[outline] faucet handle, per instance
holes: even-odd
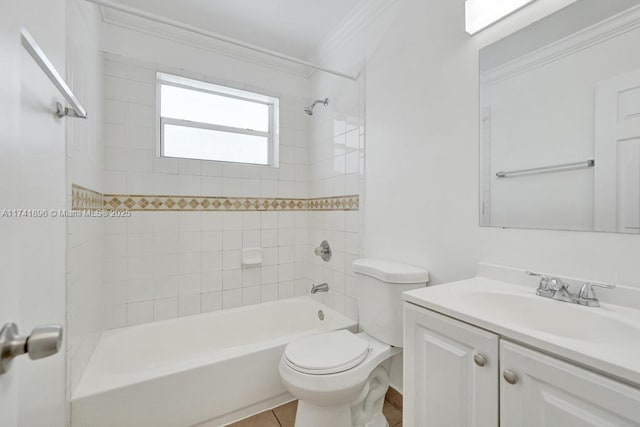
[[[588,282],[583,285],[579,293],[578,297],[582,299],[593,300],[597,299],[593,288],[593,287],[597,287],[609,289],[613,289],[617,286],[613,284],[604,284],[600,283]]]
[[[559,291],[563,289],[567,289],[568,287],[567,282],[566,284],[563,280],[553,277],[555,278],[551,278],[548,282],[548,288],[555,291]]]
[[[540,277],[539,289],[544,290],[548,290],[549,276],[545,274],[529,271],[525,271],[525,275]]]
[[[545,277],[547,276],[544,274],[531,271],[527,270],[526,272],[525,270],[525,274],[530,276]]]

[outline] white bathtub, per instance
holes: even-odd
[[[71,400],[71,422],[73,427],[177,426],[182,427],[197,425],[218,426],[286,402],[293,399],[282,386],[278,372],[279,359],[286,344],[298,337],[318,332],[356,327],[355,322],[308,297],[301,297],[108,331],[103,334]],[[324,312],[324,320],[319,319],[318,310]]]

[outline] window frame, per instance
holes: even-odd
[[[273,167],[279,167],[279,99],[272,96],[251,92],[217,84],[161,72],[156,72],[156,154],[158,158],[192,160],[223,163],[228,164]],[[162,106],[161,89],[163,85],[187,89],[224,97],[237,99],[249,102],[268,105],[268,131],[253,130],[181,119],[162,117]],[[168,156],[164,154],[164,142],[165,125],[171,125],[197,129],[204,129],[244,135],[267,137],[267,163],[256,163]]]

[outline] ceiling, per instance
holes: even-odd
[[[300,58],[309,58],[322,41],[364,0],[179,0],[116,0],[119,3],[235,39]]]

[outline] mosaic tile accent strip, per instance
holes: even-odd
[[[76,184],[72,184],[72,210],[90,210],[103,209],[103,194],[96,191],[85,188]]]
[[[359,195],[324,198],[307,199],[285,198],[257,198],[235,197],[190,196],[170,195],[133,195],[105,194],[103,198],[104,208],[111,210],[150,211],[297,211],[320,210],[359,210]]]
[[[320,210],[324,211],[329,210],[359,210],[359,195],[350,195],[348,196],[344,196],[325,198],[316,198],[308,200],[309,205],[308,210],[316,211]]]

